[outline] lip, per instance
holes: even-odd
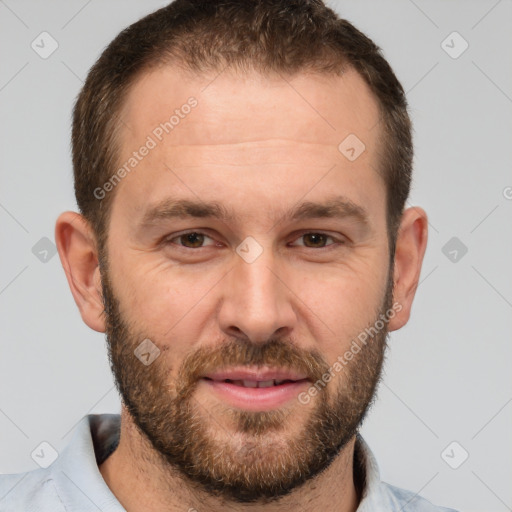
[[[204,375],[203,378],[208,378],[214,381],[235,380],[253,380],[257,381],[280,380],[286,380],[299,381],[309,378],[306,374],[294,372],[294,371],[284,368],[256,368],[244,367],[242,368],[236,368],[226,369]]]
[[[199,384],[206,392],[211,393],[223,402],[235,408],[251,411],[265,411],[280,407],[296,399],[300,392],[310,385],[310,381],[305,375],[285,369],[253,369],[247,368],[240,368],[228,369],[208,374],[199,380]],[[261,382],[273,380],[283,381],[291,381],[268,387],[245,387],[229,382],[225,382],[226,379],[233,381],[242,380],[251,380]]]

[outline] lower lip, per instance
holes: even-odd
[[[249,388],[222,381],[215,381],[203,378],[200,382],[211,390],[222,400],[228,402],[231,406],[242,409],[253,411],[263,411],[277,408],[292,400],[297,400],[298,394],[309,385],[309,381],[305,379],[300,381],[285,383],[275,386],[264,388]]]

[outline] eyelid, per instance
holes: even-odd
[[[199,234],[211,239],[211,240],[216,241],[204,231],[199,229],[195,230],[189,230],[175,234],[169,237],[165,237],[162,241],[163,244],[167,244],[172,243],[173,240],[178,239],[185,235],[194,233],[195,234]],[[196,248],[191,248],[178,244],[174,244],[183,249],[188,250],[194,250],[196,251],[207,246]],[[212,244],[208,246],[215,245]]]
[[[316,234],[323,235],[333,240],[333,243],[318,248],[302,246],[294,246],[297,247],[303,247],[306,249],[311,249],[315,250],[326,249],[338,245],[342,245],[347,243],[347,239],[342,234],[339,238],[325,231],[308,229],[310,230],[302,230],[293,235],[293,241],[295,241],[307,234]],[[172,241],[185,235],[194,233],[202,235],[214,241],[213,237],[209,236],[206,231],[199,229],[192,229],[174,234],[170,237],[165,237],[162,242],[165,244],[173,243]],[[204,246],[196,248],[191,248],[178,244],[173,244],[180,248],[189,251],[194,251],[215,245],[216,244],[211,244],[208,246]]]
[[[346,242],[343,236],[337,237],[327,232],[313,230],[309,230],[304,230],[298,233],[294,234],[294,241],[301,239],[304,235],[309,234],[313,234],[322,235],[333,240],[333,243],[327,245],[323,247],[317,248],[312,247],[300,246],[298,247],[303,247],[307,249],[327,249],[327,247],[331,247],[336,245],[345,244]]]

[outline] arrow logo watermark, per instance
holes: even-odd
[[[240,243],[236,249],[237,254],[248,263],[252,263],[261,255],[263,251],[263,247],[252,237],[248,236]]]
[[[441,457],[445,462],[449,466],[453,469],[457,469],[469,458],[469,454],[461,444],[456,441],[452,441],[441,453]]]
[[[48,468],[58,457],[58,451],[49,443],[43,440],[31,453],[31,458],[42,468]]]
[[[32,248],[32,252],[42,263],[46,263],[51,260],[56,253],[57,253],[57,249],[54,243],[47,237],[42,237]]]
[[[453,59],[457,59],[468,49],[469,45],[467,41],[462,37],[460,33],[454,31],[447,36],[441,43],[441,48]]]
[[[59,45],[57,41],[47,31],[43,31],[31,42],[31,47],[36,54],[43,59],[47,59],[58,49]]]
[[[160,355],[160,349],[148,338],[140,343],[134,351],[135,356],[145,365],[148,366]]]
[[[467,246],[457,237],[452,237],[441,249],[443,254],[453,263],[458,263],[465,255],[468,251]]]
[[[366,147],[365,145],[355,134],[351,133],[338,145],[338,149],[343,156],[352,162],[354,161],[365,151]]]

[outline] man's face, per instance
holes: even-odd
[[[120,167],[138,150],[137,163],[116,187],[108,236],[108,261],[103,262],[102,279],[107,317],[106,327],[113,370],[124,404],[163,468],[172,469],[212,493],[245,502],[269,499],[284,495],[325,469],[353,436],[370,403],[379,378],[385,346],[386,327],[349,359],[344,356],[361,333],[391,308],[392,294],[386,223],[386,198],[384,181],[377,171],[378,105],[362,79],[352,70],[339,77],[302,76],[270,79],[254,74],[241,77],[226,71],[218,76],[185,78],[169,66],[147,74],[133,86],[121,115],[124,123]],[[230,216],[223,219],[195,210],[195,216],[173,213],[172,206],[183,199],[204,204],[215,202]],[[146,365],[133,352],[147,338],[160,350],[158,357]],[[323,216],[321,209],[296,209],[305,202],[323,204],[336,200],[345,203],[335,216]],[[307,392],[322,377],[324,384],[316,394]],[[159,125],[168,121],[178,108],[172,128]],[[325,377],[337,360],[343,367]],[[355,160],[360,150],[354,135],[366,146]],[[337,147],[351,133],[348,146]]]

